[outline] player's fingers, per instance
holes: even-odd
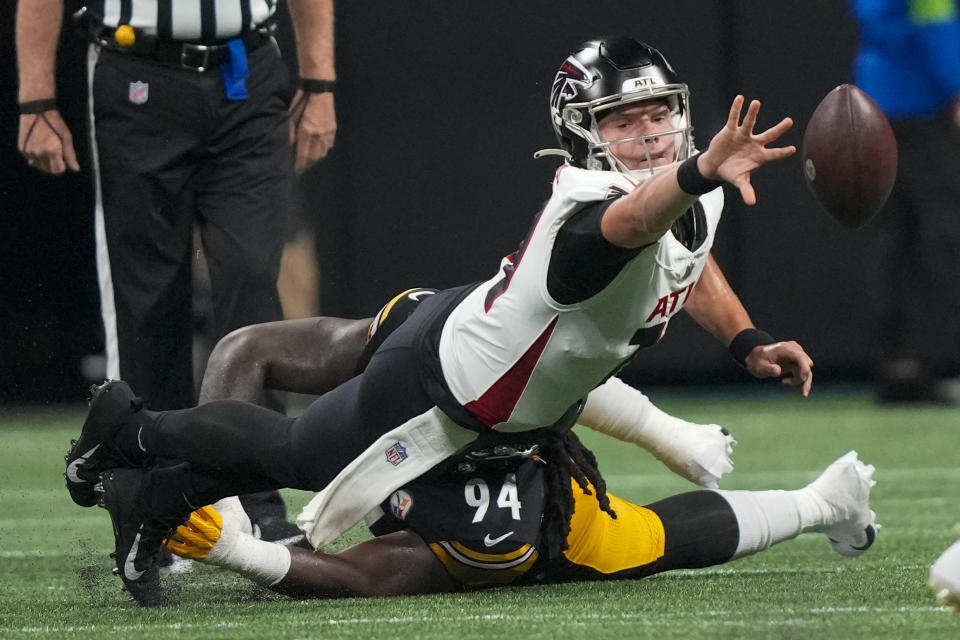
[[[803,397],[808,397],[812,387],[813,379],[813,373],[811,369],[807,375],[803,385],[802,392]]]
[[[755,192],[749,180],[745,178],[744,179],[738,180],[736,184],[739,190],[744,203],[749,206],[752,206],[756,204],[756,197]]]
[[[752,100],[749,105],[741,127],[744,132],[748,133],[752,133],[756,123],[757,117],[761,104],[758,100]]]
[[[780,365],[773,363],[769,363],[764,366],[760,368],[763,371],[764,375],[758,377],[768,378],[769,377],[780,377],[782,374],[782,368]]]
[[[801,392],[804,397],[808,397],[812,384],[812,373],[808,373],[805,375],[801,375],[796,372],[791,372],[781,376],[781,383],[786,386],[795,387],[801,387]]]
[[[754,377],[761,379],[775,377],[780,377],[782,370],[781,366],[777,363],[766,360],[763,360],[759,362],[750,363],[749,370]]]
[[[796,151],[796,147],[792,145],[789,146],[776,148],[766,150],[765,161],[768,162],[776,161],[793,155]]]
[[[764,145],[776,140],[792,127],[794,123],[792,118],[786,117],[777,124],[756,136],[756,139]]]
[[[740,115],[743,103],[745,99],[743,95],[737,95],[734,99],[729,112],[727,126],[731,128],[735,128],[739,125]]]

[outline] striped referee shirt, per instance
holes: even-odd
[[[103,26],[113,28],[126,24],[149,35],[156,35],[159,39],[194,41],[209,43],[229,39],[248,31],[262,24],[275,13],[279,0],[92,0],[86,4],[91,15],[101,17]]]

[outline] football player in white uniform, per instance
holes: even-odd
[[[610,517],[583,489],[573,477],[562,478],[572,488],[575,505],[559,553],[549,553],[548,514],[557,495],[535,444],[531,448],[471,449],[399,489],[366,519],[376,538],[334,555],[257,540],[237,499],[230,497],[196,511],[171,537],[167,545],[182,556],[236,571],[275,591],[300,597],[331,597],[414,594],[511,584],[637,579],[672,569],[705,567],[751,554],[807,531],[826,531],[834,548],[844,555],[857,555],[870,546],[876,531],[869,505],[872,468],[848,453],[811,485],[799,491],[693,491],[641,506],[608,494],[617,518]],[[206,400],[229,398],[255,401],[265,387],[321,394],[360,371],[387,334],[396,329],[431,290],[413,289],[392,299],[372,322],[324,318],[257,325],[238,330],[220,342],[212,354],[201,391]],[[729,457],[732,438],[717,425],[695,425],[662,413],[638,391],[612,379],[590,394],[580,423],[652,449],[667,466],[702,487],[716,488],[718,478],[732,469]]]
[[[520,248],[491,281],[432,294],[372,357],[364,373],[321,397],[297,419],[243,403],[224,401],[173,412],[139,411],[128,388],[113,383],[98,392],[79,438],[66,457],[79,481],[97,481],[97,474],[113,467],[147,468],[165,459],[185,462],[142,472],[139,483],[104,473],[99,479],[117,534],[118,568],[129,590],[136,591],[152,576],[161,537],[195,508],[229,495],[285,487],[321,491],[298,521],[314,547],[330,541],[398,489],[481,437],[485,442],[541,431],[558,444],[579,416],[588,394],[664,333],[668,320],[683,307],[757,377],[779,377],[809,394],[813,362],[796,342],[778,342],[756,329],[709,253],[722,202],[721,182],[732,183],[748,205],[757,201],[749,177],[758,167],[794,154],[794,147],[768,148],[793,124],[788,117],[760,134],[754,132],[760,102],[734,98],[727,122],[702,153],[693,155],[687,90],[658,51],[631,38],[613,37],[586,42],[564,62],[554,81],[551,98],[552,120],[567,161],[557,174],[552,196]],[[553,450],[560,465],[572,459],[559,443]],[[606,495],[598,485],[595,495],[602,506]]]

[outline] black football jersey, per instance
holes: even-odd
[[[493,460],[477,461],[462,459],[446,464],[397,490],[382,506],[385,515],[370,528],[377,535],[403,528],[410,528],[421,536],[455,579],[468,586],[510,583],[528,570],[537,560],[545,493],[543,464],[532,457],[519,462],[515,457],[501,461]]]

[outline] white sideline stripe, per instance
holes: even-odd
[[[105,334],[105,351],[107,358],[107,378],[120,379],[119,362],[119,352],[116,313],[112,276],[106,237],[100,172],[99,153],[96,137],[96,125],[93,88],[96,63],[99,56],[99,47],[91,43],[88,47],[87,74],[88,97],[87,112],[90,143],[95,190],[95,250],[102,318]]]
[[[756,490],[763,490],[770,481],[778,483],[786,481],[791,484],[797,484],[814,480],[826,467],[826,463],[824,468],[815,470],[765,471],[752,472],[735,470],[721,480],[721,484],[735,478],[740,485],[744,481],[757,483]],[[949,478],[960,478],[960,468],[944,467],[934,468],[879,468],[875,474],[879,482],[906,479],[912,480],[929,476],[945,476]],[[644,484],[655,485],[663,483],[665,476],[660,470],[650,473],[631,473],[621,474],[617,473],[603,474],[608,486],[615,494],[619,485],[633,485]]]
[[[669,571],[658,575],[656,579],[661,580],[668,580],[672,577],[685,577],[694,576],[701,577],[715,575],[799,575],[822,574],[853,572],[867,572],[876,570],[858,566],[854,567],[843,567],[839,566],[834,568],[804,569],[732,569],[719,567],[715,568],[695,569],[685,569]],[[884,565],[884,570],[925,570],[929,568],[929,563]],[[821,536],[824,534],[808,534],[812,535]]]
[[[0,558],[7,559],[38,558],[51,557],[68,557],[81,555],[79,551],[75,553],[71,553],[60,550],[6,550],[0,551]]]
[[[379,624],[490,621],[519,622],[558,622],[557,614],[532,614],[527,613],[509,614],[495,614],[473,615],[420,616],[326,619],[326,625],[362,625]],[[210,628],[211,624],[172,623],[160,625],[91,625],[60,627],[45,626],[41,627],[0,628],[0,632],[37,633],[53,633],[99,631],[142,631],[150,629],[174,629]],[[939,614],[951,611],[947,606],[898,607],[892,608],[862,606],[858,607],[819,607],[800,611],[796,609],[775,609],[763,610],[766,615],[781,613],[792,616],[805,613],[813,614],[852,613],[884,614],[897,613],[934,613]],[[622,612],[615,615],[607,613],[582,613],[565,619],[571,621],[588,619],[609,621],[616,620],[632,621],[636,620],[649,621],[651,612]],[[676,612],[670,616],[674,618],[695,618],[703,616],[723,617],[733,615],[741,615],[740,611],[711,610],[699,612]],[[218,628],[245,628],[247,624],[230,621],[212,624]],[[323,624],[318,619],[314,624]]]

